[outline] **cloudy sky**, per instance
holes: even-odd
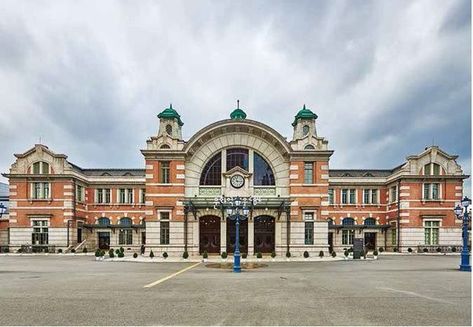
[[[418,153],[433,142],[449,153],[460,155],[459,162],[467,173],[471,172],[471,1],[181,1],[8,1],[0,0],[0,171],[6,172],[14,159],[13,154],[25,151],[40,140],[55,152],[68,154],[70,161],[84,167],[144,167],[143,158],[138,149],[144,148],[146,138],[157,131],[157,114],[172,102],[185,123],[183,133],[186,139],[211,122],[227,118],[239,99],[249,118],[264,122],[288,137],[292,135],[291,121],[304,103],[318,115],[318,134],[327,138],[335,151],[331,161],[331,168],[391,168],[403,162],[407,155]]]

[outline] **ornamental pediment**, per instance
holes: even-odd
[[[222,173],[225,177],[234,175],[234,174],[238,173],[244,176],[245,177],[250,177],[252,174],[244,169],[238,166],[235,167],[226,172]]]

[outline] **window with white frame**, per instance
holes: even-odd
[[[313,184],[314,182],[314,174],[313,170],[314,166],[314,162],[305,162],[304,165],[304,183],[307,184]]]
[[[76,201],[81,202],[85,201],[85,190],[84,186],[77,184],[76,185]]]
[[[141,190],[140,188],[140,204],[144,204],[145,202],[146,189],[142,188]]]
[[[122,204],[128,203],[129,204],[133,203],[133,189],[129,188],[125,189],[126,188],[120,188],[118,191],[118,202]]]
[[[333,188],[329,188],[328,191],[328,200],[329,204],[334,204],[335,199],[334,198],[334,190]]]
[[[425,165],[424,166],[424,175],[440,175],[440,165],[436,163],[429,163]]]
[[[49,241],[48,232],[49,221],[46,219],[42,220],[38,219],[36,219],[31,221],[33,229],[32,236],[32,244],[35,245],[47,245]]]
[[[96,194],[95,199],[96,197],[96,203],[110,203],[111,195],[110,197],[111,192],[110,189],[99,188],[97,189],[96,190]]]
[[[51,189],[50,191],[51,186],[50,183],[46,182],[34,182],[32,183],[31,184],[31,198],[34,199],[50,199],[51,197]]]
[[[438,220],[425,220],[424,223],[424,228],[425,244],[428,245],[438,245],[439,243],[439,235],[440,221]]]
[[[397,185],[390,187],[389,196],[389,200],[391,203],[396,202],[397,202]]]
[[[356,189],[342,189],[341,192],[341,203],[344,204],[355,204],[356,202]]]
[[[364,189],[363,192],[363,203],[366,204],[378,204],[378,189]]]
[[[342,244],[345,245],[351,245],[353,244],[354,232],[355,234],[354,230],[350,230],[344,229],[346,230],[342,230]]]
[[[127,198],[127,203],[130,204],[134,203],[133,198],[133,189],[129,188],[126,190]]]
[[[396,226],[393,226],[391,230],[391,243],[392,245],[396,245],[397,243],[397,230]]]
[[[313,245],[314,243],[314,222],[306,221],[305,223],[304,244],[307,245]]]
[[[49,174],[49,165],[48,163],[39,161],[40,162],[35,162],[32,166],[32,171],[30,171],[34,174]]]
[[[423,188],[423,199],[426,200],[439,200],[440,198],[440,184],[438,183],[424,183]]]

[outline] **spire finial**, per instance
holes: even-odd
[[[172,107],[172,103],[170,103],[170,109],[174,109]]]
[[[304,111],[306,109],[306,105],[304,103],[303,107]]]
[[[237,99],[237,109],[239,109],[239,99]]]

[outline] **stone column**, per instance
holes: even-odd
[[[226,247],[227,243],[226,241],[227,229],[227,225],[226,220],[221,220],[220,239],[220,248],[221,248],[220,252],[226,252]]]
[[[248,256],[254,255],[254,224],[253,220],[248,220]]]
[[[280,255],[284,254],[285,256],[285,248],[286,244],[283,244],[282,233],[283,233],[282,229],[282,225],[283,223],[285,224],[287,222],[283,221],[277,221],[276,219],[275,224],[275,249],[277,253],[278,249],[282,252],[277,254]]]

